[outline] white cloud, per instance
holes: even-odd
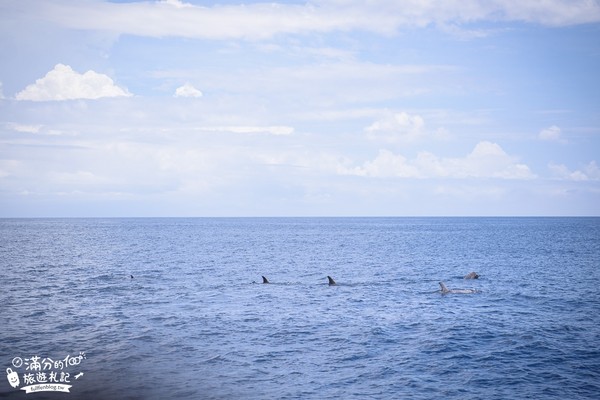
[[[174,97],[191,97],[195,98],[202,97],[202,92],[189,83],[185,83],[183,86],[177,88],[175,92]]]
[[[458,160],[459,169],[458,176],[485,178],[489,177],[493,178],[514,179],[532,179],[534,176],[526,165],[517,163],[514,158],[508,155],[498,144],[486,141],[477,144],[473,151],[463,160]]]
[[[294,132],[294,128],[287,126],[208,126],[204,127],[197,128],[197,130],[212,132],[228,132],[244,134],[265,133],[278,136],[289,135]]]
[[[42,125],[25,124],[11,123],[7,123],[6,126],[7,128],[17,132],[26,133],[39,133],[41,128],[42,128]]]
[[[478,178],[521,179],[531,179],[536,178],[527,165],[519,163],[505,152],[498,144],[486,141],[482,141],[476,145],[472,152],[463,158],[441,158],[429,152],[420,152],[415,159],[410,160],[399,154],[395,154],[388,150],[381,150],[374,160],[366,162],[362,166],[353,168],[341,167],[338,171],[343,174],[374,177],[427,178],[453,178],[457,179]]]
[[[81,74],[74,71],[69,65],[57,64],[54,69],[48,72],[43,78],[39,79],[33,84],[29,85],[15,96],[17,100],[45,101],[60,100],[85,99],[96,99],[106,97],[131,96],[129,92],[115,85],[112,79],[106,75],[97,73],[91,70]]]
[[[443,32],[461,40],[470,40],[484,38],[497,33],[501,30],[495,29],[467,29],[459,26],[453,23],[447,23],[443,22],[438,24],[438,28]]]
[[[424,119],[419,115],[411,115],[405,112],[399,113],[389,113],[366,128],[367,136],[371,139],[394,143],[400,141],[412,142],[425,136]]]
[[[524,1],[449,0],[444,2],[383,0],[375,3],[364,0],[313,0],[305,4],[261,3],[242,5],[216,5],[212,7],[197,6],[174,0],[155,2],[139,2],[118,4],[107,2],[76,2],[50,1],[41,3],[22,0],[14,7],[31,14],[35,17],[51,21],[73,29],[100,30],[118,34],[131,34],[143,36],[175,36],[218,39],[244,38],[249,39],[266,39],[278,34],[299,34],[315,32],[322,33],[336,31],[363,30],[386,34],[392,34],[404,27],[423,27],[433,24],[443,27],[482,21],[519,21],[554,26],[561,26],[600,22],[600,6],[597,1],[583,0],[549,0],[536,2]]]
[[[424,177],[416,166],[412,165],[404,156],[395,154],[388,150],[380,150],[376,158],[372,161],[366,162],[362,167],[354,168],[350,174],[359,176],[382,177],[420,178]]]
[[[194,6],[188,3],[184,3],[179,0],[162,0],[161,2],[175,7],[178,8],[187,8],[192,7]]]
[[[543,129],[539,132],[538,137],[541,140],[548,141],[552,141],[562,143],[567,143],[567,141],[561,137],[561,128],[555,125],[550,126],[550,127]]]
[[[0,100],[4,99],[5,98],[3,92],[2,87],[2,85],[3,87],[2,82],[0,82]]]
[[[41,124],[26,124],[20,123],[8,122],[3,125],[8,129],[16,132],[25,133],[36,134],[48,136],[76,136],[78,135],[77,131],[68,131],[57,129],[49,129]]]
[[[425,120],[421,115],[415,114],[410,114],[405,112],[393,113],[387,110],[383,116],[379,118],[365,129],[366,135],[368,139],[378,142],[389,143],[410,143],[425,139],[446,140],[451,136],[447,129],[441,126],[433,131],[425,129]]]
[[[594,160],[580,170],[571,171],[568,167],[563,164],[549,164],[548,167],[553,174],[557,179],[567,180],[578,181],[600,180],[600,169]]]

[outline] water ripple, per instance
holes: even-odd
[[[87,352],[83,379],[73,383],[73,392],[86,398],[318,399],[459,398],[595,398],[600,391],[600,316],[599,271],[600,219],[373,218],[309,219],[152,219],[0,220],[0,261],[3,270],[0,357],[6,369],[14,357],[55,356]],[[442,279],[449,287],[478,289],[477,295],[440,295],[437,284]],[[0,396],[20,396],[5,382],[0,388]],[[461,277],[475,269],[482,279],[467,282]],[[334,276],[339,285],[328,287],[326,275]],[[261,275],[268,276],[272,284],[257,284]]]

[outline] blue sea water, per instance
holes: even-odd
[[[245,218],[149,219],[0,219],[0,367],[18,373],[21,386],[14,388],[2,377],[0,397],[35,399],[169,399],[432,399],[510,399],[600,399],[600,218]],[[51,371],[56,382],[63,371],[71,393],[24,393],[25,383],[49,382]],[[477,294],[440,294],[439,281],[451,288],[473,288]],[[63,366],[48,362],[68,357],[77,361]],[[470,270],[481,274],[478,280],[462,279]],[[334,277],[339,285],[328,286],[326,276]],[[261,275],[268,277],[272,284],[262,284]]]

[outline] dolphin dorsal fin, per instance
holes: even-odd
[[[270,283],[266,277],[264,276],[262,276],[263,282],[263,284],[267,284]]]
[[[443,293],[447,293],[451,291],[445,286],[446,285],[442,282],[439,282],[440,288],[441,286],[441,292]]]
[[[333,279],[332,277],[328,276],[327,275],[329,285],[336,285],[336,283]]]

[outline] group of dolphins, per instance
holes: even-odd
[[[445,282],[439,282],[441,294],[445,295],[446,294],[473,294],[479,292],[475,289],[448,289],[444,283]],[[478,279],[479,275],[475,272],[471,272],[465,276],[464,275],[464,279]],[[331,276],[327,276],[329,286],[338,285],[335,281]],[[262,284],[270,284],[269,280],[264,276],[262,276]]]

